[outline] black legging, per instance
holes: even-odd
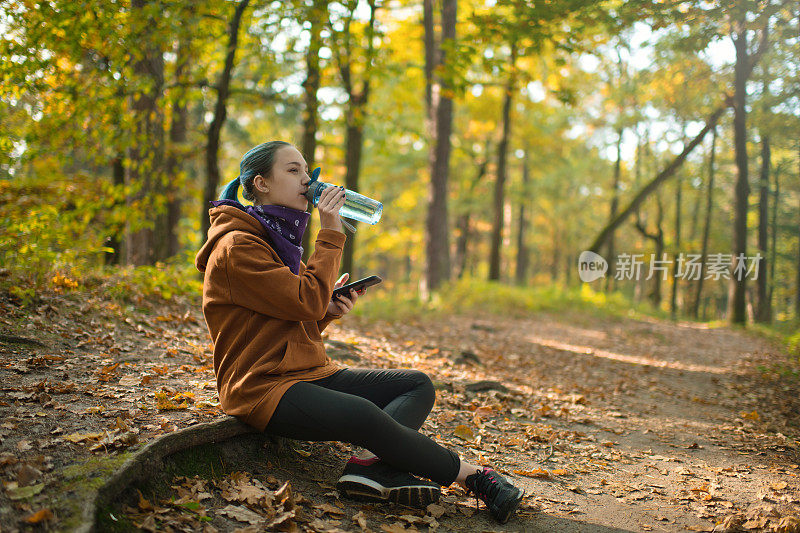
[[[460,459],[456,453],[441,446],[428,437],[418,432],[433,406],[435,398],[435,390],[429,377],[422,372],[414,370],[388,370],[342,369],[330,376],[314,381],[297,383],[291,386],[281,399],[265,431],[271,434],[302,440],[319,441],[342,441],[366,448],[388,464],[398,469],[433,480],[446,487],[455,481],[460,467]]]

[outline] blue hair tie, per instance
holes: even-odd
[[[238,190],[240,186],[240,181],[238,177],[237,177],[226,185],[221,194],[219,198],[221,200],[229,200],[238,201]]]

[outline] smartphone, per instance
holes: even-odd
[[[382,280],[379,276],[373,275],[345,285],[334,290],[332,298],[335,299],[342,295],[349,296],[351,288],[352,289],[359,292],[368,287],[381,283]]]

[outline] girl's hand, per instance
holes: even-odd
[[[327,308],[327,313],[334,316],[339,317],[343,316],[352,310],[353,307],[358,298],[359,293],[356,291],[351,289],[349,297],[345,296],[332,299]],[[349,274],[345,272],[334,285],[334,289],[341,287],[349,280]]]
[[[342,232],[342,224],[339,212],[345,201],[345,188],[332,186],[324,189],[321,194],[317,206],[319,212],[321,228],[326,229],[331,229]]]

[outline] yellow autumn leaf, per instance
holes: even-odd
[[[160,410],[174,410],[187,409],[189,406],[185,401],[180,404],[176,404],[168,398],[164,392],[156,392],[155,395],[157,407]]]
[[[79,443],[86,440],[93,440],[98,439],[104,436],[104,432],[92,433],[81,433],[77,432],[66,436],[62,439],[75,443]]]
[[[756,410],[753,410],[753,411],[749,413],[745,412],[741,412],[740,415],[742,418],[755,421],[759,421],[760,420],[760,416]]]
[[[454,435],[462,439],[467,441],[471,441],[475,439],[474,433],[470,427],[466,425],[462,424],[456,427],[454,431]]]
[[[557,469],[550,471],[550,474],[553,475],[557,476],[568,475],[568,471],[564,469]]]
[[[545,470],[536,468],[536,469],[528,471],[524,470],[514,470],[515,474],[521,475],[529,477],[535,477],[546,478],[550,477],[550,473]]]

